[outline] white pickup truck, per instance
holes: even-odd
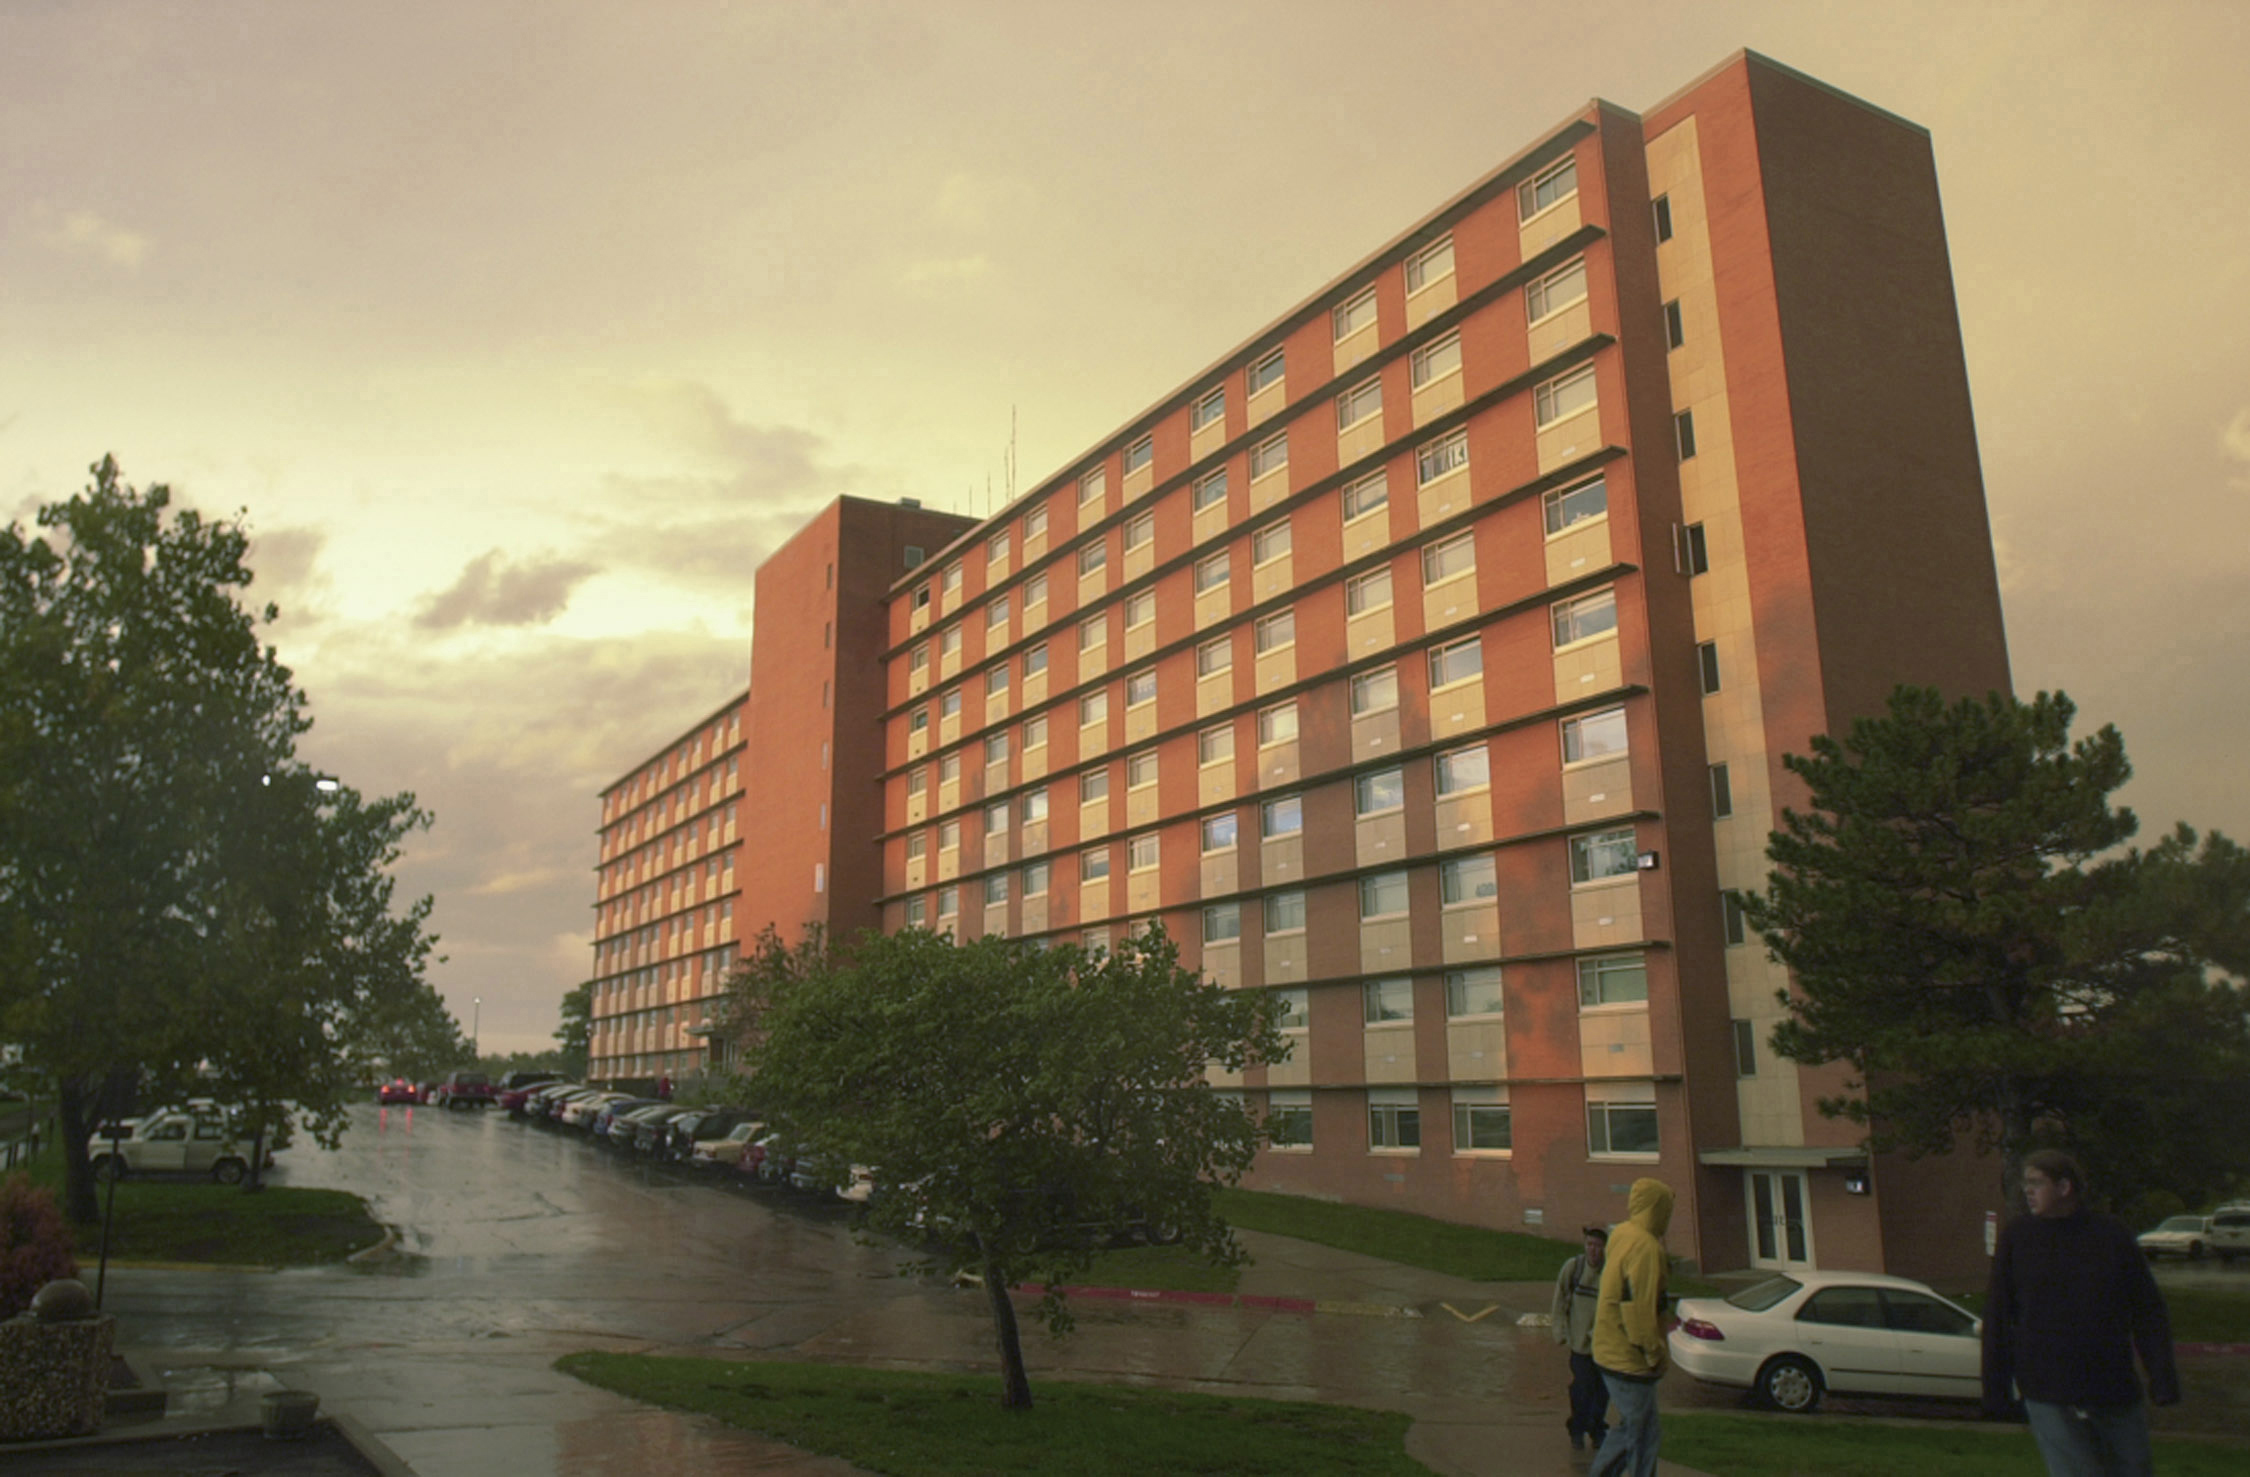
[[[89,1145],[96,1178],[146,1173],[209,1175],[224,1184],[239,1183],[247,1173],[251,1146],[239,1138],[223,1113],[206,1110],[166,1109],[132,1123],[130,1137],[114,1141],[98,1136]],[[270,1149],[265,1157],[268,1167],[272,1163]]]

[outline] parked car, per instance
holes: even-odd
[[[738,1163],[739,1173],[759,1183],[786,1183],[795,1163],[778,1130],[768,1128],[759,1132],[746,1148]]]
[[[464,1107],[490,1107],[495,1095],[489,1077],[481,1071],[457,1070],[447,1074],[435,1087],[431,1100],[435,1105],[449,1108]]]
[[[600,1142],[608,1142],[618,1120],[628,1114],[644,1108],[664,1106],[662,1099],[626,1097],[622,1095],[612,1099],[587,1117],[585,1123],[589,1136]]]
[[[2141,1251],[2151,1262],[2162,1256],[2175,1256],[2194,1261],[2201,1261],[2211,1250],[2213,1217],[2189,1214],[2171,1216],[2152,1229],[2142,1233],[2136,1239]]]
[[[669,1131],[673,1122],[692,1111],[674,1104],[637,1110],[612,1128],[612,1141],[618,1147],[628,1149],[639,1155],[657,1157],[661,1148],[669,1142]]]
[[[670,1159],[683,1164],[692,1162],[696,1144],[723,1138],[739,1124],[759,1121],[759,1115],[750,1109],[734,1105],[721,1105],[701,1109],[674,1120],[667,1155]]]
[[[550,1122],[557,1119],[564,1105],[597,1091],[583,1084],[557,1084],[535,1090],[525,1099],[524,1116]]]
[[[596,1115],[612,1104],[627,1100],[626,1094],[597,1090],[565,1101],[552,1120],[564,1127],[582,1130],[587,1129]]]
[[[2233,1204],[2219,1207],[2213,1214],[2210,1236],[2211,1251],[2229,1265],[2239,1257],[2250,1258],[2250,1204]]]
[[[722,1168],[739,1169],[743,1155],[757,1136],[765,1131],[765,1124],[755,1119],[745,1119],[734,1124],[723,1137],[698,1140],[693,1146],[687,1162],[694,1168],[704,1170]]]
[[[1678,1304],[1679,1322],[1668,1338],[1672,1361],[1681,1372],[1707,1383],[1751,1389],[1763,1402],[1784,1411],[1811,1412],[1825,1393],[1980,1399],[1981,1321],[1924,1284],[1884,1273],[1806,1271],[1771,1277],[1723,1299],[1685,1299]]]
[[[494,1087],[494,1103],[504,1111],[516,1112],[532,1091],[539,1087],[558,1082],[559,1074],[548,1072],[511,1072],[504,1075]]]
[[[239,1183],[248,1170],[252,1144],[239,1138],[225,1114],[173,1109],[139,1118],[133,1136],[113,1142],[98,1138],[89,1145],[93,1171],[99,1179],[146,1173],[209,1175],[223,1184]],[[265,1166],[273,1163],[270,1147],[264,1154]]]
[[[412,1104],[419,1100],[418,1090],[413,1083],[402,1077],[397,1077],[378,1085],[376,1099],[379,1105]]]

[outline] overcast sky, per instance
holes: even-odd
[[[436,895],[440,988],[490,1050],[547,1046],[560,994],[588,973],[597,791],[746,682],[753,567],[800,520],[841,492],[982,511],[1016,412],[1028,487],[1595,95],[1640,112],[1746,45],[1928,127],[1935,137],[2018,689],[2065,688],[2083,717],[2125,731],[2145,833],[2180,819],[2250,835],[2250,26],[2245,4],[1284,3],[606,4],[409,0],[367,5],[7,1],[0,9],[0,521],[77,490],[102,453],[211,514],[245,509],[258,536],[256,596],[284,607],[274,638],[313,700],[306,758],[372,794],[411,789],[439,820],[404,868],[403,890]]]

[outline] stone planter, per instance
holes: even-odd
[[[52,1439],[92,1434],[100,1428],[109,1383],[116,1322],[109,1314],[69,1321],[43,1322],[28,1313],[0,1323],[0,1440]]]

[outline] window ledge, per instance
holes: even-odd
[[[1617,639],[1617,632],[1615,627],[1595,635],[1579,638],[1553,648],[1554,654],[1559,656],[1590,647],[1602,641],[1613,641]]]

